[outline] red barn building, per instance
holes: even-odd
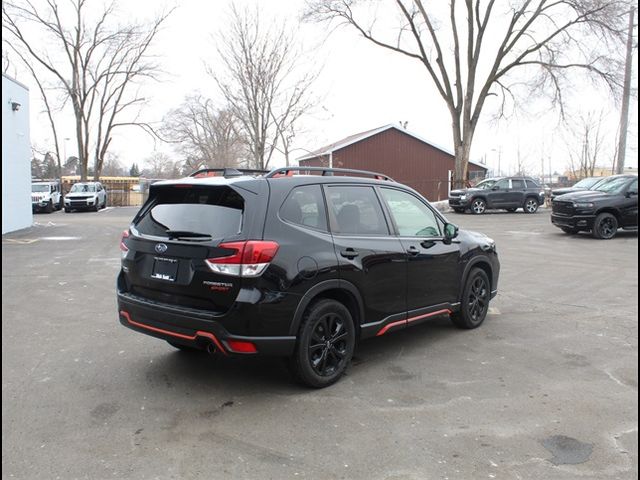
[[[388,125],[347,137],[298,159],[300,166],[315,166],[367,170],[385,174],[397,181],[410,186],[422,194],[430,201],[444,200],[448,197],[451,173],[454,169],[454,155],[441,147],[433,145],[417,135],[395,125]],[[469,176],[471,181],[484,178],[488,167],[474,162],[469,162]]]

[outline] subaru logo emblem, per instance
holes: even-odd
[[[162,243],[160,243],[155,245],[155,251],[160,254],[162,254],[166,252],[168,248],[166,244]]]

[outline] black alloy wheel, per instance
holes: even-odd
[[[338,380],[345,372],[352,358],[355,345],[355,329],[350,312],[343,304],[331,299],[323,299],[313,304],[307,311],[301,325],[296,350],[290,361],[291,370],[296,379],[307,386],[318,388],[329,386]]]
[[[466,329],[472,329],[481,325],[485,319],[488,312],[490,299],[490,282],[485,272],[481,269],[475,268],[469,274],[464,290],[459,311],[451,315],[451,319],[456,326]]]
[[[592,233],[595,238],[607,240],[613,238],[616,234],[618,227],[618,223],[617,219],[613,214],[604,212],[598,215],[595,221]]]

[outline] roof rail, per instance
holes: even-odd
[[[263,175],[269,172],[268,170],[256,169],[227,168],[204,168],[196,171],[189,175],[189,177],[206,177],[219,176],[227,178],[232,177],[255,174]]]
[[[275,178],[287,176],[292,176],[294,172],[321,172],[321,176],[329,176],[335,173],[344,174],[354,174],[373,177],[378,180],[395,181],[390,177],[383,174],[369,171],[353,169],[316,167],[281,167],[270,171],[269,173],[265,175],[265,178]]]

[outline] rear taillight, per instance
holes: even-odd
[[[120,244],[120,249],[123,253],[123,255],[127,253],[129,249],[124,242],[126,238],[130,236],[129,230],[124,230],[122,233]]]
[[[230,275],[245,277],[256,277],[261,275],[275,256],[278,250],[279,246],[276,242],[270,241],[260,241],[253,240],[242,242],[233,242],[221,243],[218,248],[226,249],[235,251],[231,255],[216,258],[206,259],[207,264],[211,270],[219,274]]]

